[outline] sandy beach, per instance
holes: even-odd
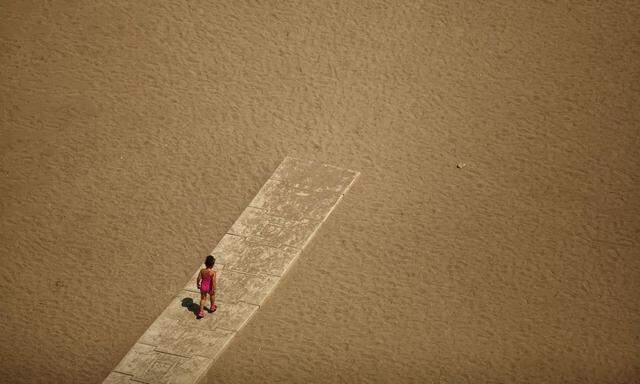
[[[55,1],[0,4],[0,122],[0,383],[100,383],[200,265],[286,155],[361,171],[360,177],[250,323],[241,330],[207,376],[212,383],[639,383],[640,371],[640,4],[614,1],[601,4],[488,2],[289,2],[239,1],[217,2],[122,2],[76,3]]]

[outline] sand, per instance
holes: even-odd
[[[208,375],[211,383],[285,382],[346,383],[631,383],[640,381],[640,170],[640,27],[640,7],[634,1],[584,5],[537,2],[491,2],[483,5],[445,1],[393,5],[387,2],[174,2],[110,2],[74,4],[54,1],[0,4],[1,195],[0,248],[0,381],[9,383],[100,383],[186,281],[287,154],[362,171],[361,177],[252,321],[241,331]]]

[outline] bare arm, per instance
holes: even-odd
[[[199,287],[200,289],[201,283],[201,276],[202,270],[200,270],[198,274],[196,284],[198,289]]]

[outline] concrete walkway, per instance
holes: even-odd
[[[250,204],[220,241],[212,253],[216,258],[216,267],[218,271],[217,311],[198,320],[194,317],[200,297],[195,282],[198,271],[139,339],[103,383],[198,383],[239,330],[245,325],[271,292],[358,176],[359,172],[286,157]]]

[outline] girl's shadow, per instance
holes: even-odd
[[[197,316],[199,309],[199,304],[195,303],[192,298],[183,298],[181,302],[182,307],[186,308],[191,312],[193,313],[196,318],[200,318]]]

